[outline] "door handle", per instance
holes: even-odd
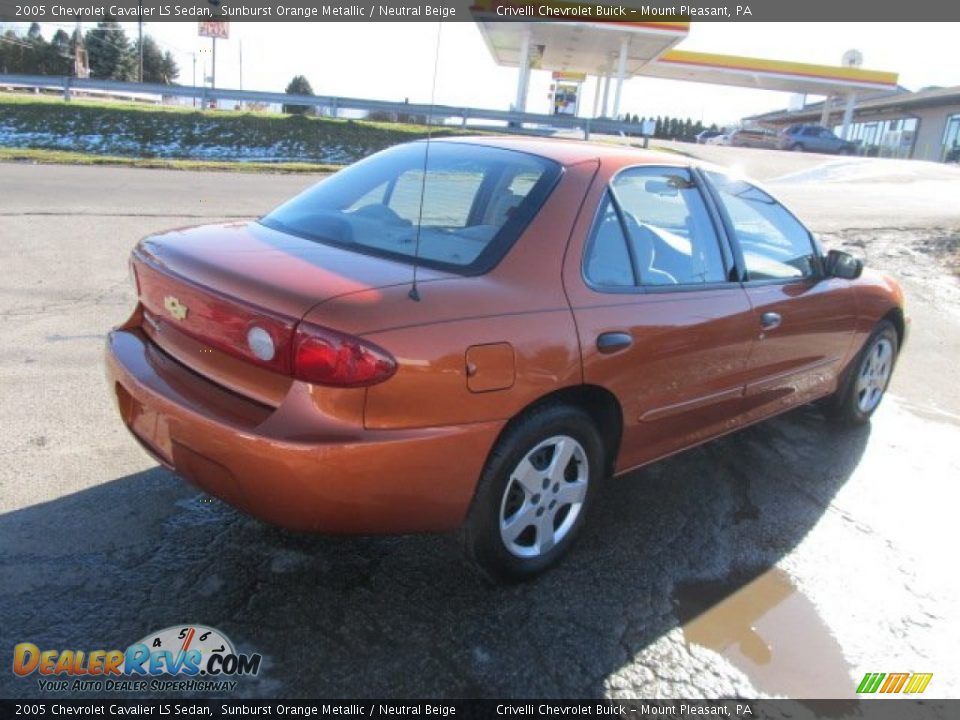
[[[599,335],[596,342],[599,352],[606,354],[614,353],[627,348],[632,344],[632,338],[630,334],[626,332],[607,332]]]
[[[761,328],[764,330],[771,330],[779,327],[782,321],[782,317],[779,313],[773,312],[766,312],[761,317]]]

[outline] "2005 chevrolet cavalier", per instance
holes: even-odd
[[[543,139],[485,138],[412,143],[386,150],[333,175],[257,221],[172,231],[141,240],[130,258],[140,300],[131,318],[108,336],[107,371],[124,421],[150,454],[209,493],[263,519],[289,528],[332,533],[443,531],[460,528],[469,555],[494,576],[517,579],[542,570],[568,551],[603,480],[815,399],[835,418],[850,422],[868,421],[883,396],[906,331],[901,290],[892,279],[862,269],[860,262],[838,251],[823,254],[807,229],[780,203],[757,186],[679,157]]]

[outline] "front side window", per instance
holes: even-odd
[[[412,263],[415,256],[424,265],[471,274],[488,270],[504,255],[539,209],[560,175],[561,167],[552,161],[518,152],[478,145],[441,142],[429,144],[421,142],[394,147],[372,156],[333,175],[269,213],[259,221],[271,228],[323,243]]]
[[[718,238],[703,198],[689,171],[683,168],[641,167],[620,171],[611,184],[614,199],[618,203],[640,282],[644,285],[685,285],[724,282],[727,276]]]
[[[707,172],[706,175],[716,190],[743,254],[748,280],[795,279],[812,276],[817,273],[817,261],[810,233],[791,213],[769,195],[751,184],[714,172]]]

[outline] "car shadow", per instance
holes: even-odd
[[[47,648],[122,649],[154,630],[197,622],[223,630],[243,652],[262,652],[265,666],[258,677],[242,679],[234,695],[264,697],[600,697],[612,687],[632,695],[655,695],[671,660],[654,651],[654,643],[757,580],[807,536],[858,463],[869,439],[869,427],[840,430],[828,426],[810,406],[609,482],[592,507],[590,521],[572,554],[552,571],[529,583],[503,587],[490,584],[464,562],[451,536],[325,537],[291,533],[260,523],[202,495],[160,467],[137,473],[67,496],[0,516],[0,624],[5,652],[21,641]],[[0,672],[0,696],[41,696],[35,679]],[[751,626],[751,615],[765,612],[762,601],[740,603],[750,611],[723,622]],[[744,651],[763,656],[749,632]]]

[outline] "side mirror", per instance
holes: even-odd
[[[837,250],[830,250],[825,260],[825,269],[827,277],[833,277],[851,280],[858,278],[862,274],[863,266],[862,261],[845,252]]]

